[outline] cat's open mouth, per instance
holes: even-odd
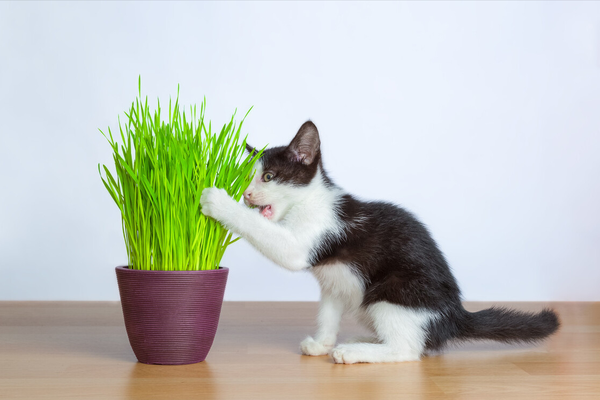
[[[258,206],[260,214],[264,216],[264,217],[268,219],[272,218],[273,214],[271,205],[264,205],[262,206]]]
[[[244,200],[245,203],[248,207],[253,208],[258,208],[261,215],[268,219],[271,219],[273,215],[272,206],[270,205],[257,205],[250,202],[245,199]]]

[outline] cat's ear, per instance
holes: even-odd
[[[249,154],[254,155],[258,154],[257,153],[256,149],[250,145],[251,144],[246,143],[246,150]]]
[[[317,128],[313,122],[307,120],[300,128],[296,135],[287,148],[287,151],[292,161],[300,162],[305,165],[310,165],[316,158],[319,152],[320,146],[320,140]]]

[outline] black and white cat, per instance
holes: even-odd
[[[309,121],[303,124],[289,145],[267,149],[257,164],[255,177],[244,194],[244,201],[250,208],[236,202],[222,189],[208,188],[203,191],[201,199],[202,212],[218,221],[247,240],[268,258],[284,268],[295,271],[309,269],[318,281],[321,289],[321,297],[317,331],[314,337],[307,337],[300,345],[302,354],[316,356],[330,354],[336,363],[417,361],[427,350],[439,350],[450,340],[490,339],[505,342],[527,342],[540,340],[555,332],[559,325],[557,314],[547,309],[535,314],[500,308],[492,308],[473,313],[467,312],[461,304],[460,290],[443,255],[425,227],[410,212],[390,203],[360,201],[346,193],[329,179],[322,165],[319,134],[315,125]],[[359,342],[336,345],[340,320],[344,313],[352,313],[374,333],[373,337]],[[248,145],[248,151],[256,151]]]

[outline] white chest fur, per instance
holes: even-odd
[[[318,281],[322,292],[322,296],[332,297],[343,301],[346,311],[356,311],[362,302],[364,294],[364,285],[362,281],[352,270],[350,266],[341,263],[323,265],[312,268],[311,271]]]

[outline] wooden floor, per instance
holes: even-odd
[[[600,303],[550,303],[559,313],[563,324],[558,334],[539,346],[507,346],[490,343],[471,343],[415,363],[335,365],[327,356],[313,357],[301,356],[298,349],[299,342],[313,331],[316,303],[225,303],[215,343],[205,362],[184,366],[156,366],[137,363],[128,343],[119,303],[101,302],[0,302],[0,399],[342,399],[468,399],[479,400],[502,399],[600,399]],[[341,339],[363,333],[354,323],[345,321]],[[531,303],[503,303],[525,310],[536,310],[549,304]],[[466,307],[476,311],[490,304],[470,303]]]

